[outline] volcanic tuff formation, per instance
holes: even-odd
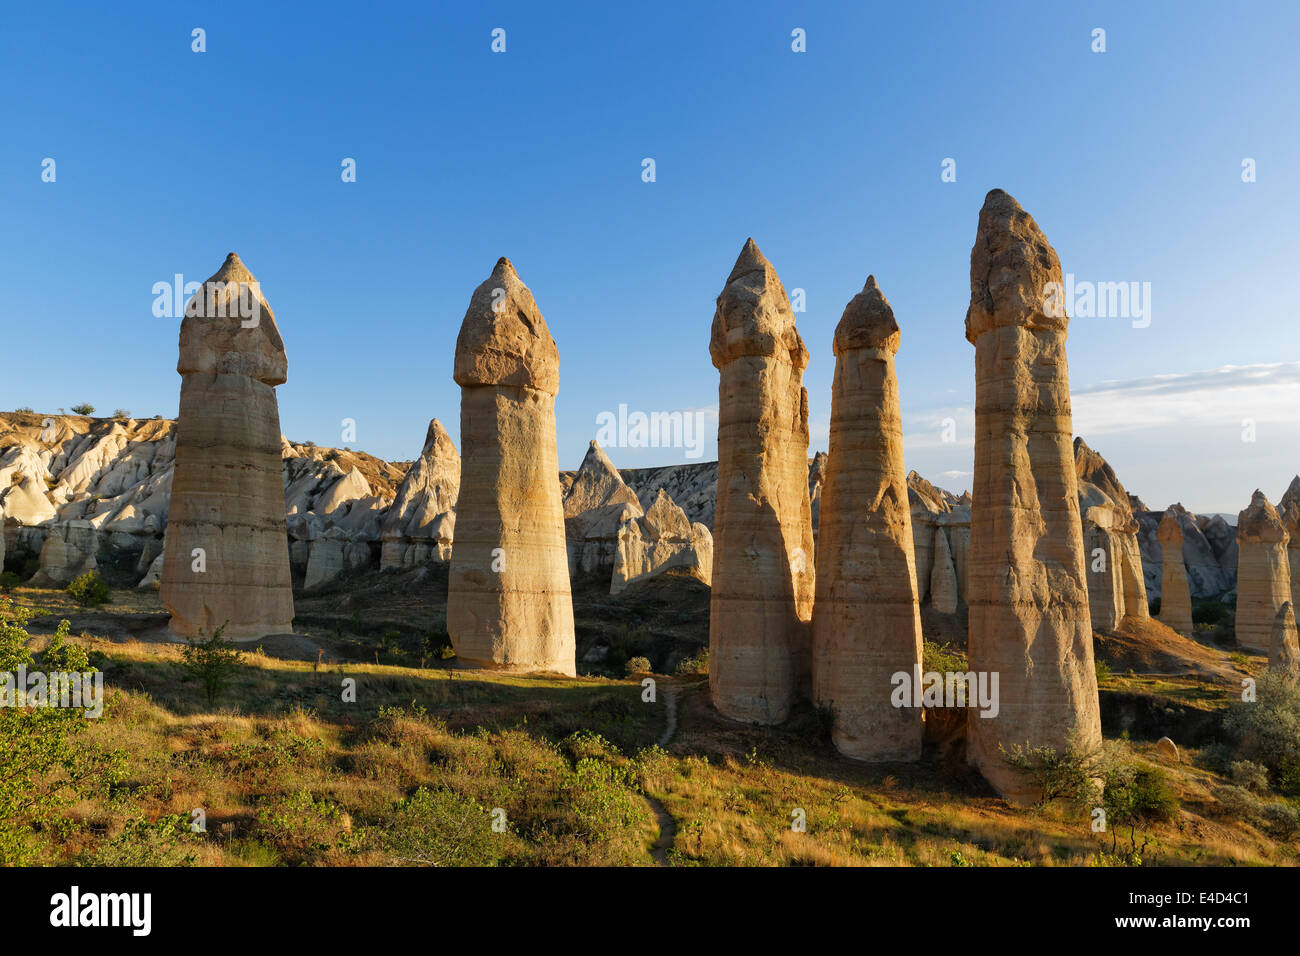
[[[891,308],[871,275],[862,291],[847,304],[834,336],[835,367],[829,437],[830,449],[821,497],[813,626],[813,700],[832,711],[832,739],[841,753],[857,759],[879,761],[918,759],[921,749],[923,711],[918,707],[895,707],[892,702],[893,676],[902,672],[910,682],[921,665],[922,635],[894,356],[902,338]],[[951,582],[941,585],[956,610],[956,581],[945,538],[939,536]]]
[[[287,359],[275,318],[254,277],[233,252],[189,302],[180,330],[178,371],[182,377],[175,458],[161,578],[161,601],[172,616],[171,631],[187,637],[210,635],[219,627],[225,639],[245,641],[292,630],[293,600],[284,508],[279,417],[274,387],[287,380]]]
[[[714,530],[714,560],[710,623],[710,683],[714,704],[722,714],[740,720],[768,724],[784,721],[797,694],[810,681],[810,627],[814,587],[813,546],[808,478],[808,401],[801,377],[810,357],[795,327],[795,314],[775,270],[750,238],[745,245],[717,300],[710,341],[711,360],[720,373],[718,494]]]
[[[976,424],[969,595],[969,664],[973,671],[1000,675],[1000,711],[995,718],[968,718],[968,754],[988,781],[1007,798],[1026,803],[1042,796],[1032,782],[1011,769],[999,747],[1049,746],[1062,753],[1071,745],[1089,749],[1100,744],[1101,730],[1076,475],[1071,445],[1072,429],[1065,343],[1069,317],[1044,309],[1049,282],[1063,282],[1059,259],[1035,222],[1008,193],[994,189],[986,197],[971,258],[971,302],[966,319],[966,337],[976,348]]]
[[[1163,555],[1161,583],[1161,606],[1159,616],[1160,621],[1184,636],[1189,637],[1193,635],[1193,625],[1190,594],[1185,566],[1183,562],[1183,537],[1179,514],[1184,513],[1181,505],[1173,505],[1166,512],[1159,525],[1158,535]]]
[[[507,259],[500,258],[491,276],[475,290],[461,327],[456,346],[454,376],[461,389],[462,478],[448,588],[447,628],[459,660],[472,666],[518,671],[576,672],[574,627],[561,492],[558,476],[554,403],[559,381],[558,349],[531,294]]]
[[[1292,600],[1288,553],[1288,534],[1277,511],[1260,490],[1256,490],[1249,507],[1238,515],[1237,537],[1239,558],[1235,632],[1237,643],[1254,652],[1268,654],[1272,641],[1275,622],[1282,605]]]

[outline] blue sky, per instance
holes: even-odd
[[[152,315],[154,282],[207,279],[233,249],[258,277],[287,343],[290,381],[279,389],[282,426],[289,438],[341,445],[341,420],[357,420],[356,447],[393,459],[416,455],[430,417],[440,417],[458,442],[459,392],[451,377],[455,337],[471,292],[506,254],[532,290],[560,347],[559,457],[576,467],[603,411],[716,408],[718,379],[707,354],[713,302],[745,239],[752,234],[790,289],[802,288],[814,449],[825,448],[833,364],[830,340],[844,305],[874,272],[904,331],[898,362],[909,466],[954,491],[970,486],[974,350],[963,338],[971,248],[981,199],[992,186],[1008,189],[1038,220],[1069,272],[1086,281],[1151,283],[1150,323],[1075,316],[1068,342],[1078,430],[1149,505],[1236,512],[1258,485],[1275,499],[1300,467],[1300,277],[1297,6],[1293,4],[924,4],[580,4],[549,12],[540,5],[313,4],[309,12],[233,3],[29,4],[8,9],[0,37],[4,138],[0,146],[0,252],[7,294],[0,305],[0,406],[52,411],[78,402],[172,416],[177,406],[177,320]],[[687,460],[685,448],[608,448],[622,468]],[[357,182],[341,182],[343,158],[356,159]],[[206,29],[206,53],[191,51],[193,27]],[[791,51],[793,29],[806,30],[807,53]],[[491,30],[506,30],[506,52],[493,54]],[[1242,159],[1255,159],[1257,181],[1242,183]],[[56,160],[56,182],[41,182],[44,158]],[[941,181],[943,159],[956,160],[956,182]],[[1106,52],[1091,51],[1096,27],[1106,29]],[[645,157],[656,160],[656,182],[642,182]],[[716,455],[711,420],[701,458]],[[944,419],[954,422],[956,442],[941,441]]]

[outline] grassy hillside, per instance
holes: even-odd
[[[441,659],[422,667],[367,663],[324,654],[325,662],[285,659],[254,647],[212,706],[184,665],[180,645],[133,638],[156,626],[156,596],[116,591],[109,607],[82,613],[60,592],[18,588],[17,604],[55,612],[29,624],[38,660],[58,615],[74,619],[72,640],[104,674],[109,699],[102,719],[80,721],[68,744],[91,770],[76,775],[55,765],[40,788],[52,796],[53,814],[29,827],[20,811],[4,822],[30,862],[241,865],[654,865],[949,865],[1295,864],[1300,845],[1276,794],[1244,769],[1235,778],[1214,745],[1184,748],[1180,764],[1159,763],[1152,741],[1113,739],[1111,755],[1130,767],[1161,768],[1165,790],[1178,802],[1169,819],[1093,833],[1087,808],[1065,798],[1034,809],[1014,808],[992,794],[949,745],[934,744],[920,763],[866,767],[843,759],[826,742],[820,714],[807,708],[779,730],[744,727],[716,716],[701,676],[658,677],[654,702],[644,701],[640,679],[511,677],[457,670]],[[1108,676],[1102,695],[1150,695],[1168,705],[1222,711],[1231,694],[1190,677]],[[196,808],[206,817],[206,833],[189,832]],[[341,699],[345,680],[355,680],[356,702]],[[671,711],[675,711],[675,733],[661,748]]]

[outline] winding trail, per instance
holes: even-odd
[[[651,856],[657,866],[669,866],[668,851],[673,847],[677,830],[675,821],[659,800],[643,792],[643,796],[657,819],[660,834],[651,848]],[[665,688],[664,695],[666,710],[666,719],[665,730],[656,743],[659,748],[666,748],[675,735],[678,723],[678,705],[681,691],[699,686],[704,683],[703,681],[685,685],[670,684]]]

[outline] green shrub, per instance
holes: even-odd
[[[1008,749],[998,745],[1003,758],[1008,765],[1026,775],[1035,783],[1040,795],[1040,805],[1059,799],[1090,805],[1097,802],[1097,780],[1104,775],[1105,755],[1101,749],[1088,749],[1071,742],[1062,753],[1049,746],[1038,747],[1016,744]]]
[[[1141,860],[1147,841],[1139,848],[1135,837],[1140,828],[1175,819],[1179,811],[1179,804],[1164,771],[1158,767],[1142,764],[1123,764],[1108,768],[1102,801],[1108,827],[1112,834],[1112,852],[1116,849],[1119,828],[1129,827],[1130,849],[1137,861]]]
[[[182,650],[184,665],[189,674],[201,683],[209,707],[215,703],[216,698],[227,685],[231,677],[243,664],[243,653],[232,643],[221,638],[225,624],[215,629],[211,637],[205,638],[202,632]]]
[[[1214,627],[1227,620],[1230,615],[1230,609],[1217,599],[1194,602],[1192,609],[1192,619],[1194,624],[1203,624],[1210,627]]]
[[[926,639],[923,643],[923,671],[927,673],[931,672],[946,673],[965,673],[968,669],[967,657],[960,649],[954,648],[948,643],[940,644]]]
[[[191,830],[190,821],[185,813],[162,816],[152,824],[142,817],[129,820],[120,834],[100,846],[91,854],[82,860],[83,865],[118,868],[127,867],[190,866],[196,865],[197,858],[194,851],[201,838]]]
[[[1269,790],[1269,775],[1266,767],[1249,760],[1232,761],[1230,768],[1230,775],[1234,783],[1253,792],[1261,793]]]
[[[470,799],[446,788],[434,789],[420,787],[414,794],[394,804],[378,832],[381,844],[397,863],[449,867],[479,867],[496,865],[500,858],[506,834],[492,831],[492,812]]]
[[[1280,780],[1300,766],[1300,685],[1280,670],[1273,669],[1256,678],[1256,698],[1253,702],[1237,701],[1230,705],[1224,719],[1224,729],[1237,743],[1239,757],[1264,766]]]
[[[21,583],[21,579],[17,573],[5,571],[0,573],[0,592],[9,592]]]
[[[652,672],[651,662],[645,656],[638,656],[629,659],[626,663],[625,668],[626,674],[630,677],[642,674],[648,674]]]
[[[120,761],[96,747],[78,746],[77,736],[85,730],[88,720],[83,709],[56,707],[0,707],[0,866],[40,863],[48,839],[65,833],[72,824],[60,814],[63,808],[79,797],[98,794],[120,774]],[[29,609],[15,606],[9,597],[0,597],[0,673],[34,665],[26,626],[34,613]],[[66,643],[70,622],[61,621],[45,658],[45,666],[78,665],[77,669],[88,672],[84,651]]]
[[[71,410],[74,414],[82,416],[90,416],[94,414],[95,406],[89,403],[82,403],[72,406]]]
[[[109,602],[110,590],[106,582],[102,579],[97,571],[88,571],[74,579],[66,588],[67,593],[80,605],[94,607]]]
[[[1112,675],[1110,667],[1108,663],[1099,659],[1095,659],[1094,664],[1097,682],[1100,684],[1110,679]]]
[[[696,656],[680,661],[674,671],[678,676],[705,675],[709,674],[709,651],[706,646]]]

